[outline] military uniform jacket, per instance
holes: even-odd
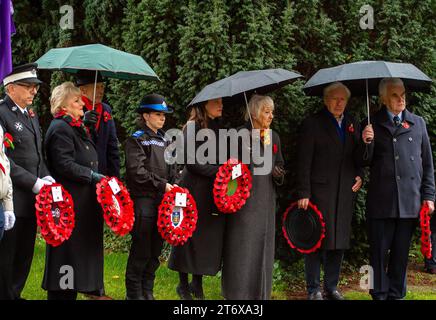
[[[372,117],[372,124],[374,131],[374,140],[368,147],[364,159],[370,168],[370,179],[367,197],[367,213],[369,218],[414,218],[418,217],[422,201],[427,200],[435,201],[435,187],[433,162],[430,144],[425,122],[422,118],[410,112],[406,108],[403,112],[403,118],[402,125],[395,127],[388,114],[386,108],[383,108]]]
[[[35,200],[35,194],[31,191],[38,177],[41,178],[50,174],[46,168],[42,144],[42,137],[38,119],[36,113],[32,116],[27,117],[20,111],[18,106],[6,95],[5,99],[0,102],[0,124],[3,128],[5,133],[11,134],[13,138],[14,149],[9,148],[5,151],[10,161],[11,171],[10,173],[13,185],[14,205],[15,213],[17,217],[35,217],[35,212],[34,206]]]
[[[137,131],[130,137],[126,139],[125,145],[126,165],[126,178],[127,186],[132,197],[149,197],[156,198],[163,195],[165,191],[166,183],[171,183],[174,179],[176,175],[176,165],[168,165],[165,161],[165,151],[170,142],[164,138],[164,133],[161,129],[156,133],[147,127]]]

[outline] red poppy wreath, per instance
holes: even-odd
[[[432,247],[430,239],[431,234],[430,227],[430,222],[429,207],[426,202],[421,208],[420,212],[420,216],[421,238],[421,252],[425,258],[430,259],[431,257]]]
[[[320,211],[315,205],[310,202],[309,201],[307,210],[299,209],[298,206],[298,202],[293,202],[286,210],[283,216],[282,225],[282,231],[290,247],[304,254],[312,253],[319,249],[325,236],[326,228],[322,213]]]
[[[158,230],[164,240],[173,246],[183,245],[192,235],[196,228],[198,216],[197,208],[195,200],[186,188],[176,186],[170,191],[165,193],[158,209],[158,220],[157,222]],[[176,202],[177,192],[182,195],[186,194],[186,201],[185,206],[177,206]]]
[[[134,222],[134,209],[132,200],[127,189],[122,182],[115,177],[104,177],[96,186],[97,200],[100,204],[103,210],[103,215],[106,223],[113,232],[118,235],[123,236],[129,233],[132,229]],[[119,190],[114,190],[115,188],[119,188]]]
[[[46,243],[55,247],[60,245],[65,241],[69,239],[75,226],[75,217],[73,200],[70,194],[60,185],[60,184],[55,183],[43,186],[40,191],[36,196],[36,201],[35,205],[36,211],[37,224],[40,228],[40,232]],[[55,200],[54,198],[54,194],[56,191]]]
[[[231,158],[218,169],[215,180],[213,190],[214,201],[219,211],[226,213],[233,213],[241,209],[245,204],[250,195],[250,191],[252,187],[252,176],[247,166],[238,160]],[[241,166],[241,173],[242,175],[235,179],[232,179],[232,172],[234,167],[239,165]]]

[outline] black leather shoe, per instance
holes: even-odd
[[[316,291],[318,292],[311,293],[309,294],[307,299],[310,300],[323,300],[323,299],[322,295],[320,291]]]
[[[144,296],[139,295],[134,297],[132,296],[126,296],[126,300],[146,300]]]
[[[189,287],[185,287],[177,286],[176,291],[179,296],[181,300],[193,300],[193,299],[190,292]]]
[[[189,289],[192,294],[196,299],[200,300],[204,300],[205,298],[202,286],[194,286],[191,281],[191,283],[189,285]]]
[[[345,299],[341,293],[337,290],[332,291],[334,292],[327,292],[326,295],[326,299],[329,300],[345,300]]]
[[[144,296],[145,300],[155,300],[155,298],[152,291],[144,291]]]

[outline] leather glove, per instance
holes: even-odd
[[[10,211],[6,211],[4,212],[5,220],[5,225],[4,230],[7,231],[13,228],[14,225],[16,220],[14,213],[15,212]]]
[[[46,176],[41,179],[52,183],[56,183],[55,179],[53,177],[49,176]]]
[[[284,169],[282,166],[275,166],[272,173],[274,177],[278,178],[284,176],[286,171]]]
[[[91,172],[91,181],[94,185],[95,184],[101,181],[105,176],[96,172],[92,171]]]
[[[52,182],[38,178],[34,185],[32,189],[32,191],[33,193],[38,194],[41,188],[45,185],[51,185],[52,183]]]
[[[98,112],[94,110],[89,110],[91,111],[87,111],[84,113],[83,122],[86,127],[91,128],[95,127],[96,123],[97,123],[99,114]]]

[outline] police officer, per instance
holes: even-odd
[[[13,140],[6,153],[10,160],[11,168],[11,177],[13,185],[13,199],[16,218],[15,227],[10,231],[6,233],[0,245],[0,299],[19,299],[29,273],[33,256],[36,231],[35,196],[44,185],[54,182],[47,169],[42,148],[42,138],[38,118],[36,114],[30,107],[41,83],[36,74],[37,64],[32,63],[16,67],[3,81],[6,93],[6,97],[0,103],[0,124],[4,129],[6,133],[11,135]]]
[[[173,187],[172,182],[175,178],[175,166],[168,165],[165,160],[165,151],[169,143],[164,137],[164,133],[161,129],[165,122],[165,115],[174,111],[166,105],[165,98],[157,94],[151,94],[144,97],[137,111],[140,115],[138,122],[139,130],[126,140],[125,144],[126,164],[126,176],[127,186],[134,201],[135,213],[135,221],[132,233],[132,242],[126,270],[126,298],[130,300],[154,300],[153,292],[155,273],[159,266],[159,258],[162,249],[163,241],[157,230],[157,209],[164,193],[170,191]]]
[[[363,141],[368,145],[365,159],[370,168],[370,178],[368,190],[366,207],[367,213],[368,237],[370,248],[370,263],[373,269],[374,288],[369,292],[374,300],[401,299],[406,295],[406,275],[409,249],[413,233],[415,229],[421,205],[427,203],[432,213],[434,209],[435,191],[434,172],[431,148],[425,122],[422,118],[412,113],[406,109],[406,97],[404,84],[400,78],[387,78],[380,81],[379,92],[382,103],[386,105],[372,117],[372,125],[367,125],[362,134]]]

